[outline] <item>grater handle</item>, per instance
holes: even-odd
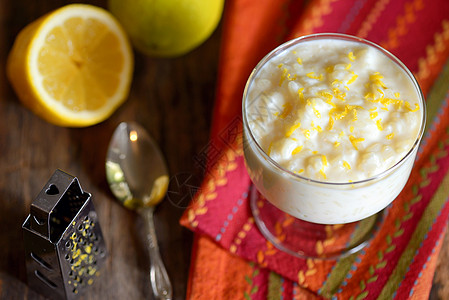
[[[33,202],[30,208],[30,228],[50,240],[50,215],[62,197],[64,193],[70,186],[75,179],[76,178],[58,169],[54,172],[52,176]]]
[[[168,300],[172,299],[172,286],[165,267],[161,258],[160,255],[157,239],[154,224],[154,220],[153,215],[154,207],[146,207],[140,210],[141,213],[144,217],[148,227],[148,246],[150,258],[150,279],[153,292],[156,299],[161,300]]]

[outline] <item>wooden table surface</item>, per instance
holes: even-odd
[[[0,0],[0,7],[0,224],[0,298],[4,299],[8,295],[18,299],[26,298],[33,293],[26,288],[26,274],[21,226],[29,212],[31,203],[57,168],[61,169],[77,177],[84,189],[92,194],[109,255],[100,279],[93,286],[85,298],[94,299],[151,299],[149,280],[149,261],[144,242],[144,226],[136,214],[127,210],[115,201],[106,183],[104,165],[106,150],[115,127],[122,121],[137,121],[147,129],[160,146],[166,158],[170,173],[172,197],[163,201],[157,208],[155,218],[161,253],[174,287],[174,299],[184,299],[186,290],[191,250],[192,233],[179,225],[178,221],[190,198],[188,186],[176,186],[176,179],[182,181],[189,178],[192,185],[198,185],[202,177],[203,167],[198,159],[208,142],[216,79],[220,32],[220,28],[201,46],[187,55],[172,59],[161,59],[151,58],[135,53],[135,71],[129,99],[106,121],[94,126],[80,129],[58,127],[45,122],[23,107],[18,101],[5,75],[5,66],[8,53],[18,32],[29,23],[44,14],[71,1]],[[90,1],[95,5],[106,7],[106,1]]]
[[[23,107],[18,101],[5,75],[5,66],[8,53],[17,34],[26,25],[40,16],[71,1],[33,0],[0,0],[0,221],[0,299],[40,299],[39,295],[27,288],[26,281],[25,256],[21,228],[22,224],[29,212],[30,204],[56,169],[61,169],[77,177],[84,189],[92,194],[109,255],[102,271],[102,275],[82,298],[89,299],[152,299],[148,276],[149,262],[144,242],[144,226],[136,214],[125,209],[116,202],[109,190],[105,179],[104,162],[108,142],[116,126],[122,121],[137,121],[147,128],[160,146],[167,160],[170,173],[170,195],[156,209],[156,223],[162,256],[173,284],[175,299],[185,299],[191,249],[192,233],[178,224],[179,219],[190,199],[195,187],[201,182],[203,167],[200,157],[207,146],[215,89],[220,39],[220,26],[203,45],[187,55],[172,59],[150,58],[135,52],[135,70],[129,99],[107,120],[97,125],[79,129],[58,127],[45,122]],[[430,299],[444,299],[448,294],[449,284],[446,275],[449,264],[449,241],[445,240]],[[106,7],[106,1],[90,1],[95,5]],[[187,179],[190,185],[182,185]]]

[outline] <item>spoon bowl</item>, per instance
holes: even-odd
[[[133,122],[124,122],[119,124],[114,132],[110,142],[106,158],[106,175],[111,191],[120,203],[127,208],[135,211],[142,215],[148,225],[148,249],[150,257],[150,280],[154,295],[158,299],[172,299],[172,287],[164,265],[160,256],[154,224],[153,215],[154,207],[164,198],[167,191],[169,178],[165,161],[157,145],[143,127]]]

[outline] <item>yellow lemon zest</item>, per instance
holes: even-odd
[[[351,135],[350,134],[349,139],[351,143],[355,149],[356,150],[358,150],[358,145],[359,143],[364,141],[366,139],[362,138],[355,138],[355,137]]]
[[[292,106],[290,102],[286,102],[283,106],[284,108],[283,112],[278,116],[282,119],[283,119],[289,115],[292,110]]]
[[[336,79],[330,84],[333,86],[340,84],[342,84],[342,82],[340,80]]]
[[[287,74],[287,78],[289,81],[293,81],[296,80],[297,76],[296,74],[292,76],[291,75],[290,73]]]
[[[354,61],[356,58],[353,53],[354,52],[349,52],[348,55],[349,60]]]
[[[304,136],[308,139],[310,139],[310,130],[304,130],[303,132]]]
[[[297,146],[292,152],[291,154],[294,155],[298,153],[302,150],[303,146]]]
[[[321,74],[318,76],[316,76],[314,72],[310,72],[306,74],[306,76],[312,79],[320,80],[320,82],[323,78],[323,75]]]
[[[415,107],[416,108],[412,109],[411,104],[407,101],[405,101],[404,104],[405,108],[411,112],[415,112],[419,110],[419,104],[417,103],[415,103]]]
[[[378,72],[376,72],[369,76],[370,81],[375,82],[378,80],[383,79],[383,76]]]
[[[327,180],[327,177],[324,171],[322,170],[319,171],[319,172],[325,180],[326,178]]]
[[[284,68],[282,71],[281,77],[280,79],[279,86],[282,86],[283,83],[287,77],[288,72],[287,68]]]
[[[329,131],[333,129],[334,124],[334,120],[331,115],[329,115],[329,119],[328,128]]]
[[[357,116],[357,111],[354,107],[354,109],[352,109],[353,117],[352,121],[356,121],[358,119]]]
[[[327,157],[325,155],[321,155],[321,159],[323,166],[327,166],[328,164]]]
[[[358,77],[358,75],[357,74],[353,74],[353,75],[349,81],[347,83],[348,85],[353,83]]]
[[[297,92],[298,92],[299,98],[302,102],[305,100],[303,92],[304,90],[304,88],[299,88]]]
[[[287,131],[285,135],[286,137],[290,137],[296,129],[298,129],[301,125],[301,123],[299,122],[291,126],[289,130]]]
[[[327,103],[331,101],[333,99],[333,95],[329,92],[325,91],[321,91],[316,94],[324,98]]]
[[[378,119],[376,122],[376,127],[377,125],[378,130],[382,131],[383,129],[381,122],[382,119]]]

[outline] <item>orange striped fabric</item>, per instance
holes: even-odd
[[[449,215],[449,84],[449,1],[439,0],[428,2],[421,0],[313,0],[305,1],[279,0],[227,0],[223,23],[223,32],[216,100],[209,148],[219,149],[218,154],[209,158],[202,187],[181,219],[181,224],[195,231],[195,237],[187,298],[192,299],[395,299],[422,299],[428,297],[437,258]],[[248,206],[248,190],[250,183],[243,161],[241,141],[241,101],[244,85],[251,70],[263,56],[283,41],[306,34],[319,32],[338,32],[359,36],[377,43],[398,56],[417,78],[426,97],[428,109],[428,127],[409,181],[403,191],[389,208],[379,231],[367,247],[356,255],[335,261],[327,261],[294,258],[278,250],[261,236],[256,227]]]

